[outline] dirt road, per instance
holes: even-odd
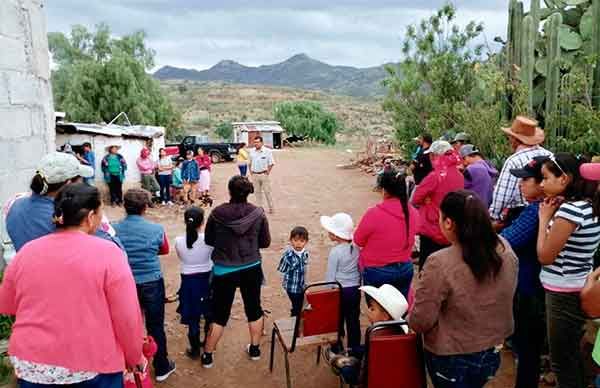
[[[271,247],[263,252],[263,266],[267,284],[263,289],[263,308],[271,312],[265,328],[270,333],[271,321],[289,315],[289,302],[280,285],[280,277],[276,270],[277,263],[289,237],[289,232],[293,226],[300,225],[307,227],[310,233],[309,247],[311,258],[308,274],[308,281],[320,281],[325,273],[327,255],[330,244],[319,223],[319,216],[342,211],[351,214],[356,223],[368,207],[378,202],[381,196],[371,191],[374,179],[357,171],[336,169],[336,164],[346,163],[349,157],[347,153],[338,150],[320,149],[290,149],[275,154],[277,164],[272,175],[273,189],[276,211],[269,219],[273,241]],[[261,349],[263,354],[262,360],[255,362],[248,360],[244,350],[249,338],[241,299],[238,292],[229,325],[215,355],[215,366],[209,370],[203,369],[198,361],[190,361],[184,354],[187,343],[185,327],[179,323],[176,309],[177,303],[167,305],[167,315],[166,324],[170,356],[177,362],[177,372],[166,382],[157,386],[185,388],[192,387],[231,388],[235,387],[254,388],[285,387],[283,360],[280,348],[276,358],[274,374],[268,372],[268,358],[270,336],[263,337]],[[315,365],[315,349],[299,350],[290,356],[294,387],[306,387],[331,388],[339,386],[337,380],[325,364]],[[178,208],[160,208],[149,211],[149,218],[164,225],[171,240],[184,233],[182,210]],[[226,186],[228,178],[238,172],[234,163],[216,165],[213,171],[213,188],[216,205],[227,199]],[[179,288],[179,265],[177,256],[173,253],[161,259],[169,294],[174,294]],[[502,374],[489,386],[495,388],[512,386],[512,360],[505,358]],[[108,209],[111,220],[121,216],[118,209]]]

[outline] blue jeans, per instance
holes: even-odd
[[[294,317],[299,316],[302,310],[304,299],[304,295],[302,292],[298,293],[294,293],[287,291],[287,294],[290,300],[291,304],[291,316]]]
[[[468,354],[445,356],[438,356],[426,351],[425,354],[427,369],[432,382],[435,388],[482,388],[494,377],[499,368],[501,358],[499,352],[492,348],[481,352]]]
[[[117,373],[107,374],[100,374],[94,378],[94,379],[75,384],[64,385],[42,384],[31,383],[23,380],[18,380],[18,388],[58,388],[62,387],[89,388],[123,388],[123,375],[122,371]]]
[[[160,193],[161,201],[164,202],[169,202],[171,201],[171,197],[170,188],[172,180],[172,175],[168,174],[170,175],[158,175],[158,179],[160,188]]]
[[[240,171],[240,175],[245,177],[247,174],[248,166],[246,165],[238,165],[239,171]]]
[[[167,345],[167,341],[164,328],[165,312],[165,290],[164,279],[141,284],[137,284],[137,292],[140,306],[144,315],[146,327],[148,334],[154,338],[158,348],[153,360],[153,364],[156,375],[162,375],[168,372],[170,367],[168,358]]]
[[[395,287],[408,299],[408,293],[413,277],[413,266],[411,262],[404,263],[395,263],[380,267],[368,267],[364,268],[362,275],[364,285],[379,287],[384,284],[389,284]]]

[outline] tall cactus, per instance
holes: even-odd
[[[593,54],[596,58],[595,59],[594,78],[592,91],[593,101],[593,105],[596,109],[600,110],[600,0],[593,0],[592,4],[593,30],[592,40]]]
[[[523,85],[524,85],[527,98],[527,113],[530,117],[534,117],[533,96],[533,87],[535,58],[535,42],[537,31],[535,28],[535,21],[533,15],[527,15],[523,21],[523,29],[521,47],[522,48],[521,59],[522,64],[521,69],[521,80]]]
[[[540,17],[541,19],[540,10],[540,0],[531,0],[530,9],[529,15],[531,15],[533,19],[534,25],[534,29],[536,33],[535,35],[535,39],[537,39],[537,32],[539,31]]]
[[[550,131],[555,137],[558,129],[558,104],[560,84],[560,50],[559,33],[562,22],[562,14],[556,13],[549,18],[546,28],[547,34],[547,46],[548,50],[547,63],[546,98],[546,129]]]
[[[508,121],[512,118],[512,108],[513,98],[511,85],[515,77],[514,71],[515,65],[520,66],[521,48],[521,36],[523,17],[523,3],[517,0],[510,0],[509,5],[509,16],[507,36],[507,43],[505,47],[505,75],[507,82],[506,97],[503,101],[502,107],[504,119]]]
[[[523,19],[524,11],[523,4],[521,1],[517,1],[515,7],[513,15],[514,19],[512,24],[514,29],[513,32],[513,59],[512,64],[517,66],[521,66],[521,56],[522,48],[521,50],[522,36]]]

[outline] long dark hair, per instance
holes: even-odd
[[[410,219],[408,197],[408,192],[406,182],[406,174],[402,173],[398,173],[395,171],[386,171],[382,173],[380,183],[381,188],[385,190],[386,193],[395,198],[399,199],[403,210],[405,221],[406,233],[408,237],[410,229]],[[407,237],[405,244],[408,244],[408,239]]]
[[[47,183],[46,179],[40,172],[36,172],[36,173],[33,177],[30,185],[30,189],[35,193],[42,196],[46,195],[50,193],[54,193],[58,191],[70,181],[59,182],[59,183],[51,184]]]
[[[203,224],[204,220],[204,210],[200,208],[196,207],[191,207],[185,211],[184,216],[184,221],[186,225],[186,245],[188,249],[192,249],[193,245],[198,239],[198,228]]]
[[[238,175],[231,178],[228,183],[228,188],[232,204],[233,203],[246,203],[247,199],[250,194],[254,193],[254,187],[252,183],[248,178],[244,177]]]
[[[60,228],[75,227],[81,225],[81,222],[87,217],[90,212],[99,208],[101,205],[100,191],[95,187],[84,183],[75,183],[64,187],[59,193],[55,199],[54,204],[55,209],[54,214],[54,223]]]
[[[588,161],[583,157],[578,157],[569,153],[556,153],[553,158],[547,160],[543,165],[556,177],[560,177],[564,173],[571,177],[571,180],[567,186],[563,195],[567,201],[578,201],[583,200],[590,201],[593,207],[593,212],[594,216],[600,216],[600,193],[598,190],[598,182],[587,180],[580,175],[580,166]]]
[[[442,213],[441,217],[451,219],[456,226],[455,233],[462,249],[463,260],[468,265],[477,281],[481,283],[488,279],[496,277],[502,266],[502,259],[497,249],[501,241],[493,228],[485,205],[472,191],[461,190],[448,193],[442,202],[440,208]]]

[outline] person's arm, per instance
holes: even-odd
[[[520,248],[529,243],[532,238],[538,229],[538,211],[536,206],[528,206],[508,228],[503,229],[500,235],[506,239],[513,249]]]
[[[339,263],[339,258],[334,249],[332,249],[328,257],[327,266],[327,270],[325,278],[326,283],[327,282],[334,282],[336,279],[336,275]]]
[[[216,238],[215,223],[214,218],[211,214],[208,218],[205,229],[205,232],[204,237],[206,245],[212,246],[213,247],[215,246]]]
[[[500,221],[503,210],[509,205],[515,194],[520,195],[518,191],[518,178],[514,177],[510,172],[510,169],[514,168],[512,161],[508,160],[505,164],[501,172],[495,187],[494,189],[492,202],[489,209],[490,217],[496,221]]]
[[[268,219],[263,213],[262,220],[258,238],[259,244],[259,248],[263,249],[269,247],[271,243],[271,237],[270,233]]]
[[[90,165],[89,161],[84,158],[79,153],[75,154],[75,155],[79,162],[85,165]]]
[[[117,255],[118,259],[111,260],[111,266],[106,270],[104,291],[108,305],[114,331],[116,339],[124,353],[127,366],[133,367],[141,363],[143,359],[142,349],[144,334],[141,312],[137,296],[136,287],[131,270],[123,253],[119,251],[115,248],[110,254]]]
[[[373,221],[371,215],[371,209],[369,209],[364,215],[360,221],[358,226],[354,234],[353,238],[354,242],[357,246],[362,248],[366,246],[369,238],[373,231]]]
[[[270,174],[275,164],[274,158],[272,152],[270,152],[269,155],[268,165],[268,169],[267,174],[271,175]]]
[[[286,250],[282,256],[278,265],[277,269],[280,273],[284,274],[288,272],[290,268],[290,264],[288,258],[288,250]]]
[[[540,205],[539,216],[539,224],[537,246],[538,260],[543,265],[551,265],[564,247],[570,236],[576,229],[581,218],[583,217],[579,215],[575,216],[560,210],[556,210],[559,206],[556,198],[546,200]],[[548,226],[553,216],[555,219],[549,231]]]
[[[170,251],[169,239],[168,238],[166,232],[163,232],[163,240],[159,250],[158,255],[168,255]]]
[[[126,171],[128,167],[127,163],[125,159],[122,155],[119,155],[120,161],[123,168],[124,173]]]
[[[581,292],[581,305],[584,312],[590,317],[600,317],[600,268],[598,268],[590,274],[587,278],[586,284]]]
[[[17,260],[19,260],[19,253],[17,255],[5,270],[0,287],[0,313],[7,315],[15,315],[17,310],[16,291],[15,283],[16,269],[18,265]]]
[[[412,310],[409,316],[408,321],[410,328],[419,333],[425,333],[432,329],[438,321],[443,302],[446,300],[448,292],[446,282],[443,275],[447,269],[442,268],[435,256],[430,256],[423,269],[418,276],[415,287],[415,298]]]
[[[426,176],[417,187],[414,193],[412,203],[417,206],[424,205],[426,201],[435,190],[438,184],[438,176],[436,172],[432,172]]]

